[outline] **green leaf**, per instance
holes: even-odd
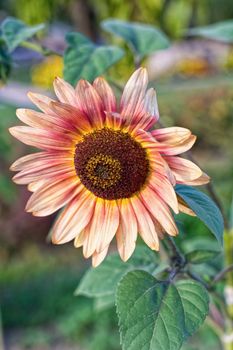
[[[210,39],[221,41],[227,43],[232,43],[233,41],[233,20],[227,20],[229,21],[225,21],[206,26],[190,29],[187,33],[193,36],[199,36]]]
[[[0,83],[1,81],[5,83],[6,82],[11,70],[11,58],[7,52],[6,53],[6,49],[3,44],[2,46],[0,43]]]
[[[9,51],[11,52],[24,41],[28,40],[29,39],[34,36],[37,32],[45,28],[43,24],[41,24],[33,26],[28,26],[21,21],[17,19],[9,17],[3,21],[3,22],[1,26],[1,35],[7,46]]]
[[[134,53],[138,55],[142,58],[147,55],[158,50],[164,49],[169,47],[170,45],[169,39],[167,38],[165,34],[158,29],[152,26],[135,22],[128,22],[120,20],[114,19],[110,19],[108,20],[104,20],[101,24],[102,28],[107,31],[120,37],[127,42],[129,46],[133,51]]]
[[[82,78],[87,80],[92,81],[98,76],[104,73],[108,68],[114,64],[124,56],[124,51],[116,46],[110,46],[104,45],[100,46],[95,44],[83,35],[79,33],[67,33],[66,39],[68,46],[65,52],[64,57],[64,76],[67,81],[74,85],[76,84],[78,80]]]
[[[132,271],[123,277],[118,286],[116,298],[117,311],[119,319],[122,346],[123,350],[179,350],[184,340],[196,331],[206,316],[208,311],[208,295],[204,288],[196,282],[188,280],[180,281],[175,284],[170,283],[166,281],[158,281],[151,275],[144,271]]]
[[[177,193],[187,204],[195,213],[200,220],[207,226],[214,235],[220,244],[224,243],[223,242],[223,233],[224,227],[223,218],[221,213],[219,209],[216,205],[212,200],[212,199],[202,192],[201,192],[190,186],[180,185],[176,185],[175,189]]]
[[[86,273],[82,279],[75,293],[77,295],[84,295],[90,297],[96,297],[96,298],[108,296],[112,296],[112,300],[114,301],[114,297],[117,284],[120,280],[126,273],[135,269],[145,269],[148,271],[152,271],[155,267],[156,260],[156,256],[154,252],[145,246],[138,246],[133,255],[129,260],[129,261],[125,263],[122,261],[117,253],[109,256],[105,260],[99,267],[95,268],[90,268]]]
[[[208,249],[210,250],[204,249],[197,249],[190,252],[185,255],[187,260],[193,264],[200,264],[213,259],[220,254],[220,251],[216,250],[214,250]]]
[[[209,307],[209,297],[207,292],[205,288],[199,283],[195,281],[191,280],[179,280],[175,285],[180,297],[182,304],[184,312],[185,323],[184,336],[186,338],[194,334],[200,326],[204,321],[208,313]]]

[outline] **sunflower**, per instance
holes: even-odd
[[[47,216],[64,207],[52,229],[52,240],[56,245],[74,240],[74,247],[82,247],[85,258],[92,256],[93,267],[99,265],[105,257],[111,242],[115,235],[120,256],[125,261],[131,256],[135,248],[138,233],[149,247],[154,250],[159,250],[159,239],[166,233],[175,237],[178,232],[172,213],[185,212],[192,215],[192,211],[187,206],[175,193],[174,188],[175,184],[201,185],[209,181],[208,176],[197,166],[189,160],[178,157],[179,154],[188,150],[192,147],[196,139],[187,128],[175,127],[153,129],[159,117],[156,94],[153,88],[147,90],[148,78],[146,69],[140,67],[129,79],[123,91],[119,106],[111,88],[104,78],[99,77],[91,84],[85,80],[80,80],[75,89],[61,78],[55,78],[54,87],[58,101],[36,94],[29,93],[29,98],[42,112],[26,109],[17,109],[17,117],[29,126],[18,126],[10,128],[11,134],[25,144],[42,149],[42,152],[34,153],[20,158],[11,166],[11,170],[20,172],[12,178],[16,184],[27,184],[32,194],[26,206],[26,210],[36,216]]]

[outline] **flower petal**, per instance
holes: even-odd
[[[93,213],[95,201],[94,197],[87,192],[84,188],[66,207],[59,216],[52,229],[52,240],[54,244],[62,244],[68,242],[72,240],[79,235],[90,221]]]
[[[196,140],[196,136],[192,135],[188,137],[178,138],[175,137],[167,138],[166,144],[164,140],[164,142],[158,142],[153,135],[154,135],[154,130],[150,133],[140,129],[135,132],[134,137],[141,143],[143,147],[148,149],[151,151],[153,150],[158,152],[164,155],[170,156],[179,154],[185,152],[191,148],[195,142]]]
[[[194,180],[190,181],[186,181],[185,184],[186,185],[195,186],[199,186],[207,184],[210,182],[210,178],[207,174],[203,173],[202,174],[199,178],[198,178]]]
[[[112,128],[116,130],[118,130],[122,128],[124,122],[121,115],[117,113],[113,112],[107,112],[106,115],[106,122],[105,120],[106,127]]]
[[[136,196],[135,196],[130,199],[130,200],[134,210],[137,220],[139,233],[147,245],[153,250],[159,250],[159,243],[158,236],[156,232],[154,224],[148,211],[143,204],[140,199]]]
[[[158,175],[155,170],[151,175],[150,180],[149,178],[148,186],[152,188],[164,202],[168,204],[173,210],[177,215],[179,211],[178,208],[178,203],[176,194],[172,185],[170,181],[164,176]]]
[[[177,182],[180,183],[185,183],[186,181],[190,181],[194,180],[198,178],[202,175],[202,171],[199,167],[189,160],[178,157],[175,157],[169,156],[164,158],[175,176]]]
[[[45,165],[43,169],[39,167],[34,169],[24,170],[20,172],[13,177],[13,181],[18,184],[25,185],[30,183],[39,181],[42,179],[45,181],[58,179],[60,178],[64,178],[70,176],[76,176],[75,170],[70,165],[58,164],[57,165],[47,166]]]
[[[159,113],[157,99],[156,93],[155,89],[151,88],[147,90],[144,101],[144,107],[146,112],[150,114],[150,115],[154,117],[155,122],[158,121],[159,117]]]
[[[148,75],[146,69],[140,68],[134,72],[126,84],[121,98],[120,107],[121,115],[126,119],[128,123],[134,123],[134,118],[143,111],[144,106],[143,103],[148,82]]]
[[[68,83],[62,79],[58,77],[56,77],[53,84],[56,95],[61,102],[69,104],[73,106],[77,106],[77,99],[75,95],[75,91],[73,87]]]
[[[73,142],[71,138],[67,135],[62,134],[55,131],[51,131],[40,129],[38,129],[26,126],[15,126],[17,127],[12,127],[8,130],[13,136],[25,144],[36,147],[41,149],[50,150],[70,150]]]
[[[80,185],[80,181],[77,176],[75,177],[70,177],[56,181],[52,183],[47,183],[43,185],[35,192],[32,195],[28,201],[26,207],[26,212],[33,212],[33,215],[38,216],[45,216],[49,215],[53,213],[71,201],[73,197],[77,195],[81,191],[82,187]]]
[[[148,145],[149,148],[154,148],[163,155],[172,156],[180,154],[185,152],[189,150],[194,144],[196,140],[196,136],[192,135],[188,138],[188,139],[182,142],[180,142],[172,144],[161,143],[159,142],[155,144]]]
[[[28,94],[29,99],[43,112],[50,115],[54,115],[54,112],[52,108],[51,107],[51,102],[55,102],[56,101],[48,97],[43,95],[30,92]]]
[[[83,243],[83,254],[85,258],[89,257],[96,251],[99,235],[102,229],[103,224],[105,219],[104,214],[104,199],[96,197],[95,202],[96,200],[96,202],[92,218],[89,223],[85,228],[84,231],[85,239]]]
[[[100,232],[98,232],[98,241],[96,247],[96,252],[98,253],[102,252],[105,248],[105,247],[109,245],[115,235],[119,225],[119,210],[117,204],[115,200],[105,200],[104,203],[104,220]]]
[[[82,112],[76,108],[66,104],[58,102],[52,102],[52,106],[54,110],[57,114],[59,116],[69,123],[74,129],[75,130],[84,133],[91,132],[92,128],[87,116]]]
[[[180,196],[176,196],[178,197],[179,211],[189,215],[192,216],[196,216],[196,215],[190,207],[189,209],[189,207],[185,202]]]
[[[82,110],[88,117],[91,124],[98,127],[102,127],[105,119],[104,108],[100,97],[94,88],[90,83],[85,80],[80,80],[77,85],[76,90],[76,95],[82,108]]]
[[[178,235],[178,230],[176,226],[175,222],[168,207],[159,197],[154,191],[147,187],[140,193],[139,197],[143,202],[145,206],[148,210],[161,225],[169,235],[174,236]]]
[[[62,133],[70,133],[74,130],[75,130],[72,124],[63,119],[59,116],[54,115],[50,115],[32,110],[28,109],[22,109],[22,108],[16,110],[17,117],[23,122],[28,125],[35,128],[51,130],[51,129]]]
[[[120,256],[123,261],[127,261],[129,259],[133,252],[135,248],[137,236],[137,223],[136,216],[135,216],[133,208],[129,199],[122,199],[119,203],[120,219],[120,223],[116,234],[117,244],[118,249]]]
[[[11,165],[10,170],[14,171],[27,170],[31,170],[36,168],[39,167],[43,170],[43,167],[49,167],[50,165],[63,164],[68,164],[70,161],[70,165],[73,161],[73,157],[72,153],[66,152],[61,152],[52,151],[48,152],[36,152],[22,157],[17,160]]]
[[[170,127],[166,128],[156,129],[151,132],[152,136],[155,137],[156,140],[163,143],[172,144],[182,142],[190,138],[191,134],[191,131],[188,129],[180,127]]]
[[[95,252],[94,253],[92,256],[92,266],[95,267],[99,266],[101,263],[105,258],[107,254],[109,247],[108,245],[104,250],[99,253]]]
[[[108,112],[112,112],[116,111],[116,99],[111,87],[110,86],[104,78],[100,77],[99,77],[95,79],[93,83],[93,86],[97,92],[100,97],[101,98],[104,110]]]

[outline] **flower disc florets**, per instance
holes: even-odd
[[[113,199],[128,198],[140,190],[145,183],[149,173],[149,162],[144,148],[127,133],[119,130],[115,130],[108,128],[103,128],[83,136],[83,140],[76,145],[75,156],[74,160],[76,172],[84,186],[97,196],[102,198],[111,200]]]

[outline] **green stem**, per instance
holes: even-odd
[[[28,49],[32,50],[41,54],[45,56],[54,55],[61,55],[56,52],[52,50],[45,48],[36,43],[27,41],[23,41],[20,45],[21,46]]]

